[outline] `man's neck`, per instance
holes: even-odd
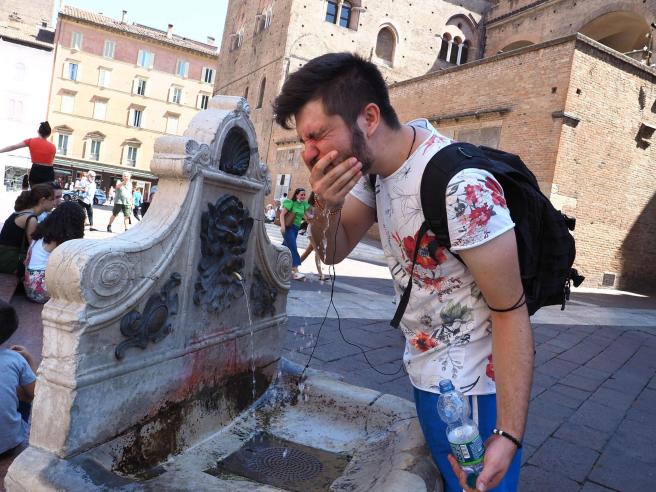
[[[384,178],[388,177],[399,169],[414,151],[428,136],[428,132],[424,129],[415,127],[416,133],[416,138],[412,127],[408,125],[402,125],[400,129],[381,128],[381,133],[376,137],[378,141],[377,150],[374,155],[374,164],[369,172],[379,175]]]

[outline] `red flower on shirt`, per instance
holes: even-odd
[[[491,192],[492,200],[495,205],[499,205],[505,208],[507,206],[506,201],[503,195],[503,191],[497,181],[488,176],[485,181],[485,185]]]
[[[495,377],[494,366],[491,354],[488,358],[488,363],[486,366],[486,374],[491,380],[495,381]]]
[[[419,332],[414,338],[410,340],[410,343],[419,350],[423,352],[427,351],[437,346],[436,340],[430,337],[427,333],[423,332]]]
[[[465,188],[465,201],[469,204],[475,206],[477,202],[478,198],[477,193],[480,193],[482,191],[482,187],[479,185],[467,185]]]
[[[494,214],[492,206],[486,205],[481,206],[473,208],[470,214],[469,213],[469,218],[472,228],[481,227],[485,227],[491,218]]]
[[[447,258],[443,247],[438,247],[434,234],[427,232],[422,238],[419,244],[419,250],[417,256],[417,264],[426,269],[432,269],[445,262]],[[402,240],[402,246],[405,252],[406,259],[411,262],[414,254],[419,232],[418,230],[414,237],[408,236]],[[431,256],[431,250],[435,251]]]

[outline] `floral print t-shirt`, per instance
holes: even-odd
[[[446,249],[437,246],[432,232],[428,231],[421,241],[412,279],[414,283],[410,299],[400,326],[406,338],[404,362],[412,384],[422,390],[439,393],[438,384],[441,379],[451,379],[456,387],[470,395],[496,393],[492,353],[490,312],[469,270]],[[413,120],[410,125],[432,131],[431,136],[417,148],[396,172],[384,179],[378,175],[375,194],[367,175],[363,176],[350,193],[361,202],[377,210],[378,222],[383,249],[392,274],[396,293],[401,295],[408,282],[419,229],[424,220],[420,197],[421,178],[428,161],[441,149],[453,141],[439,134],[426,120]],[[503,189],[491,174],[479,169],[465,169],[454,176],[448,185],[445,196],[450,240],[454,252],[480,246],[514,227],[504,197]]]

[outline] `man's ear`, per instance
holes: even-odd
[[[381,122],[381,118],[380,109],[375,103],[370,103],[362,110],[360,117],[361,121],[364,125],[363,129],[366,136],[370,138],[375,133],[379,126]]]

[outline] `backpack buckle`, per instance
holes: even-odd
[[[561,212],[567,226],[567,227],[570,231],[574,231],[575,230],[576,222],[576,218],[572,217],[569,216]]]

